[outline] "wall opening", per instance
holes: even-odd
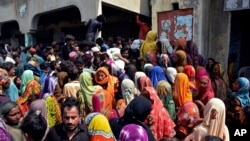
[[[85,27],[83,22],[81,22],[81,16],[80,12],[78,8],[74,6],[70,7],[69,7],[50,12],[45,14],[41,14],[38,20],[37,25],[37,30],[33,30],[32,33],[35,38],[37,43],[50,43],[54,41],[58,42],[59,43],[64,42],[64,37],[66,34],[70,34],[74,36],[75,36],[76,40],[83,40],[85,31]]]

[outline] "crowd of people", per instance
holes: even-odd
[[[54,43],[47,45],[39,44],[27,47],[13,48],[7,44],[1,51],[0,65],[0,141],[60,141],[64,140],[79,141],[106,141],[171,141],[175,140],[194,141],[226,141],[233,140],[235,129],[249,128],[250,103],[249,96],[249,80],[244,77],[239,77],[234,80],[228,78],[228,73],[222,69],[221,65],[212,58],[207,58],[199,54],[197,44],[192,41],[187,41],[183,38],[179,38],[174,42],[169,43],[172,48],[170,52],[162,41],[157,38],[157,32],[150,30],[146,35],[145,39],[124,39],[120,37],[104,39],[98,38],[95,43],[84,41],[76,41],[72,35],[66,35],[64,44]]]

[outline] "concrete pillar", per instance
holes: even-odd
[[[27,47],[33,45],[33,37],[31,33],[25,33],[25,47]]]
[[[98,3],[97,15],[103,14],[102,13],[102,2],[103,1],[99,0]],[[102,36],[102,32],[100,32],[102,31],[98,32],[96,39],[97,38]]]

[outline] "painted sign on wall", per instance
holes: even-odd
[[[239,10],[246,9],[250,9],[250,0],[224,0],[224,11],[230,11]]]
[[[161,12],[158,13],[158,36],[160,37],[164,35],[169,41],[173,41],[179,38],[179,37],[183,37],[187,40],[192,40],[193,36],[193,9],[180,9],[182,10],[178,10]]]

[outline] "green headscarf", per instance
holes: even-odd
[[[104,89],[101,86],[97,85],[93,85],[93,79],[90,73],[88,72],[82,72],[80,76],[80,80],[81,92],[84,98],[84,102],[88,107],[90,111],[93,111],[92,104],[92,97],[95,92],[101,89]]]
[[[20,85],[21,94],[23,94],[26,88],[26,85],[32,80],[34,80],[34,76],[33,71],[29,70],[25,70],[22,75],[21,80],[21,87]]]

